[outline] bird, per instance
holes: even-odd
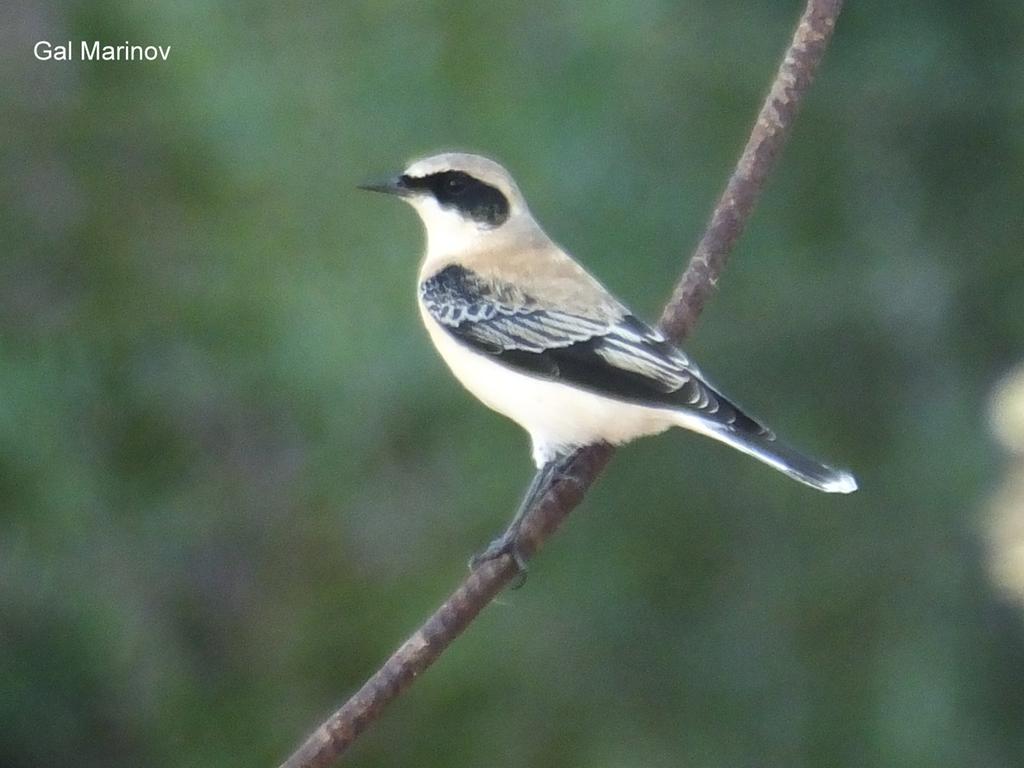
[[[831,493],[850,493],[858,488],[853,474],[808,457],[779,441],[774,432],[715,387],[684,351],[633,312],[543,231],[510,173],[498,162],[477,154],[446,152],[415,160],[395,176],[359,188],[398,197],[413,207],[426,229],[426,249],[419,268],[418,305],[430,339],[459,382],[483,404],[518,423],[530,434],[536,474],[507,530],[471,561],[471,566],[507,553],[525,571],[518,527],[547,482],[565,471],[574,450],[597,442],[618,445],[679,426],[727,444],[812,488]]]

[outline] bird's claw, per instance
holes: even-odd
[[[487,548],[471,557],[468,563],[470,570],[475,570],[484,563],[507,554],[512,560],[517,570],[515,581],[511,584],[510,589],[517,589],[525,584],[528,568],[526,560],[519,546],[518,537],[518,531],[511,529],[504,534],[490,543]]]
[[[470,559],[469,568],[474,570],[486,562],[507,555],[511,558],[517,572],[511,588],[516,590],[525,583],[527,572],[527,559],[520,542],[520,531],[523,521],[539,502],[541,493],[550,487],[565,482],[581,483],[574,471],[574,459],[577,454],[571,453],[547,462],[536,473],[510,525],[500,537],[491,542],[487,548]]]

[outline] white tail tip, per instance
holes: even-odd
[[[854,492],[859,488],[856,480],[852,474],[843,471],[838,473],[835,479],[821,485],[821,490],[831,493],[839,493],[846,494]]]

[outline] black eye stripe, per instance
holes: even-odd
[[[409,189],[422,191],[433,195],[442,206],[455,209],[478,223],[493,227],[500,226],[509,216],[509,202],[501,191],[467,173],[460,171],[443,171],[421,177],[412,177],[405,174],[401,179],[403,186]]]

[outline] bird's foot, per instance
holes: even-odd
[[[517,570],[517,576],[509,588],[518,589],[524,585],[527,577],[528,566],[524,555],[520,548],[518,538],[518,526],[512,526],[499,537],[491,542],[486,549],[472,556],[469,561],[469,570],[474,570],[484,563],[508,554]]]
[[[575,471],[574,460],[578,454],[578,450],[549,461],[541,467],[535,475],[509,527],[483,551],[473,556],[469,562],[469,569],[474,570],[485,562],[507,555],[512,559],[517,571],[516,581],[512,585],[513,589],[519,588],[525,583],[527,571],[527,559],[520,542],[520,531],[524,520],[539,502],[544,491],[551,487],[564,482],[580,483],[581,481]]]

